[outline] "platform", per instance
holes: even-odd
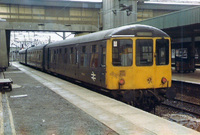
[[[53,135],[62,134],[79,134],[83,135],[94,134],[106,134],[113,135],[117,134],[124,135],[134,135],[132,134],[148,135],[199,135],[200,133],[188,128],[182,126],[178,124],[164,119],[128,105],[97,93],[81,87],[45,73],[24,66],[17,63],[12,64],[20,70],[9,70],[5,74],[5,75],[12,78],[14,82],[12,92],[4,94],[0,100],[5,101],[1,104],[7,103],[8,112],[0,116],[1,124],[0,129],[1,133],[3,128],[2,119],[6,120],[10,119],[9,123],[12,134],[49,134]],[[0,114],[4,111],[4,105],[0,105]],[[9,133],[8,128],[4,129],[4,133]],[[25,95],[20,97],[13,97],[23,95]],[[9,114],[9,116],[4,116],[5,114]]]
[[[180,81],[194,84],[199,84],[200,86],[200,69],[195,69],[197,70],[193,73],[194,72],[180,73],[179,73],[175,71],[175,68],[172,68],[172,80],[176,81]]]
[[[9,91],[7,90],[12,91],[12,87],[11,83],[13,83],[12,79],[10,78],[4,78],[4,76],[3,72],[0,72],[0,92],[3,91]]]

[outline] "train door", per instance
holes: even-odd
[[[25,64],[27,64],[27,50],[26,48],[24,55],[25,60]]]
[[[151,38],[137,38],[135,42],[135,63],[136,67],[134,71],[134,85],[136,89],[141,89],[154,88],[155,86],[155,78],[156,72],[155,74],[154,56],[154,40]]]
[[[79,71],[80,73],[79,68],[79,50],[78,45],[76,45],[75,50],[75,78],[78,79],[79,79]]]
[[[106,87],[105,79],[106,69],[106,41],[103,41],[101,45],[100,46],[100,54],[99,52],[100,56],[100,63],[101,61],[100,68],[100,72],[98,73],[100,73],[99,77],[100,75],[100,79],[101,87]]]
[[[51,54],[51,51],[48,47],[47,56],[47,69],[51,68],[50,67]]]
[[[107,62],[106,72],[107,73],[106,77],[106,82],[107,88],[116,89],[132,89],[133,81],[133,79],[132,78],[135,71],[136,70],[132,70],[133,68],[133,40],[130,38],[116,38],[112,40],[111,41],[111,45],[109,41],[108,40],[107,53],[107,59],[106,57]],[[111,63],[109,62],[110,60],[111,62]]]
[[[170,87],[171,85],[171,50],[170,41],[171,40],[162,38],[163,39],[156,39],[155,44],[155,54],[156,54],[154,58],[155,58],[155,64],[154,62],[155,68],[156,80],[156,84],[155,82],[156,87]]]
[[[136,59],[135,57],[136,64],[136,68],[134,76],[135,76],[135,85],[137,89],[144,88],[144,89],[148,88],[152,88],[167,87],[168,84],[163,82],[170,79],[171,81],[171,76],[168,74],[171,73],[170,60],[169,56],[170,56],[169,52],[170,48],[168,39],[154,38],[156,39],[148,38],[137,38],[135,44],[136,43],[135,48],[136,46]]]
[[[42,59],[42,70],[46,69],[45,68],[45,67],[46,61],[45,63],[46,59],[45,60],[46,56],[45,53],[46,55],[46,44],[43,48]]]
[[[75,55],[76,51],[75,53],[75,47],[70,47],[69,50],[70,48],[69,53],[69,63],[68,68],[69,66],[68,71],[69,71],[68,74],[69,72],[69,77],[75,78],[75,72],[76,74],[75,69],[76,71],[75,62]]]
[[[96,85],[101,86],[100,77],[101,68],[100,67],[100,45],[98,44],[94,44],[90,46],[90,59],[89,63],[90,71],[90,81],[91,83]]]

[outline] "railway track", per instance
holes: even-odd
[[[173,80],[172,82],[172,86],[176,91],[178,93],[182,95],[196,98],[200,99],[200,95],[196,93],[199,93],[200,89],[199,85],[200,87],[200,84],[199,83],[187,82],[183,81]]]
[[[161,105],[172,108],[182,111],[195,115],[200,116],[200,104],[195,103],[187,101],[180,99],[175,99],[173,100],[165,100],[165,101],[161,103]]]

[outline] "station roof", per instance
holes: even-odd
[[[145,10],[143,9],[150,10],[163,10],[174,11],[183,10],[188,8],[197,7],[195,6],[200,6],[200,4],[194,3],[183,3],[167,2],[163,3],[165,2],[147,2],[143,3],[139,3],[137,8],[140,10]]]
[[[187,37],[191,37],[191,35],[195,36],[199,36],[200,34],[200,6],[196,6],[198,7],[195,7],[179,11],[175,12],[169,14],[156,17],[138,22],[134,23],[135,24],[144,24],[153,26],[163,30],[173,38]]]
[[[26,5],[43,6],[48,6],[59,7],[63,7],[67,8],[65,7],[80,8],[94,8],[98,9],[102,8],[102,2],[84,2],[76,1],[60,0],[0,0],[0,3],[5,4],[11,4],[22,5]]]

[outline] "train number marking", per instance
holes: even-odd
[[[147,80],[148,84],[152,83],[152,78],[150,76]]]
[[[95,82],[96,78],[96,74],[92,71],[91,75],[91,79]]]
[[[118,76],[120,75],[113,72],[111,72],[110,75],[116,78],[120,77]]]

